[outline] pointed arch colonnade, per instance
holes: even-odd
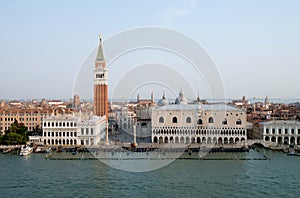
[[[224,144],[236,144],[243,141],[247,140],[247,135],[245,127],[154,127],[152,130],[152,143],[173,143],[178,144],[203,143],[207,144],[211,143]]]

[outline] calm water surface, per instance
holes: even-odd
[[[300,157],[287,156],[282,153],[267,153],[272,156],[271,160],[180,160],[176,160],[171,164],[163,168],[153,171],[141,173],[133,173],[114,169],[96,160],[45,160],[45,155],[39,154],[32,154],[28,159],[12,154],[4,155],[0,154],[0,184],[1,192],[0,197],[116,197],[185,197],[282,197],[299,197],[300,191]],[[252,150],[247,156],[256,155],[255,151]]]

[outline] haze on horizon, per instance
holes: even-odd
[[[218,1],[170,0],[153,2],[135,0],[130,2],[114,1],[53,1],[0,1],[1,44],[0,63],[1,71],[0,86],[0,99],[41,98],[57,99],[64,98],[72,98],[74,82],[80,65],[89,52],[98,45],[98,34],[102,33],[104,40],[121,31],[144,26],[155,26],[173,29],[189,36],[203,47],[214,61],[223,80],[227,98],[240,98],[244,95],[248,98],[258,97],[263,98],[267,95],[271,98],[300,98],[299,76],[300,72],[299,41],[300,25],[300,1],[290,1],[271,0],[261,1],[257,0],[249,1],[228,0]],[[149,98],[150,93],[140,97]]]

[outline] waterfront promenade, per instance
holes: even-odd
[[[278,145],[274,143],[270,142],[266,142],[257,138],[256,140],[249,140],[241,142],[234,144],[224,144],[210,143],[212,144],[204,143],[179,144],[167,143],[153,143],[141,142],[133,146],[130,141],[126,142],[122,142],[118,141],[117,142],[111,141],[107,145],[106,142],[102,142],[98,145],[91,146],[77,145],[67,145],[63,146],[59,145],[44,145],[45,148],[52,148],[52,150],[56,150],[58,148],[75,148],[81,151],[87,152],[91,149],[106,150],[111,150],[109,151],[118,150],[124,150],[124,151],[128,150],[136,152],[145,152],[156,149],[177,150],[184,149],[194,151],[204,150],[208,152],[240,152],[247,151],[254,145],[259,145],[265,148],[270,149],[276,151],[281,151],[285,152],[289,150],[289,145]],[[0,145],[0,151],[11,150],[16,150],[20,149],[21,145]]]

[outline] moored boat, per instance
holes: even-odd
[[[286,154],[286,155],[293,156],[300,156],[300,153],[299,153],[292,151],[287,153]]]
[[[26,156],[33,152],[33,148],[29,146],[25,145],[24,144],[21,148],[20,154],[18,155],[22,156]]]
[[[14,152],[14,148],[10,147],[8,148],[3,150],[3,154],[7,154],[12,152],[13,150]]]
[[[45,153],[46,151],[47,150],[43,147],[39,146],[35,149],[35,153]]]

